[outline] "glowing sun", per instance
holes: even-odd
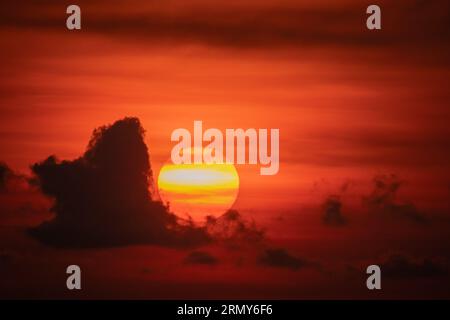
[[[203,221],[207,215],[217,216],[222,214],[232,206],[236,199],[239,188],[239,177],[234,164],[167,164],[162,167],[158,177],[158,190],[162,201],[166,204],[168,203],[171,211],[180,216],[190,215],[195,221]]]

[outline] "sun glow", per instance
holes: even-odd
[[[239,177],[235,167],[231,164],[166,164],[162,168],[159,174],[158,181],[158,189],[163,202],[169,204],[170,210],[180,216],[190,215],[194,220],[201,221],[208,215],[219,215],[223,213],[231,207],[235,201],[239,190]]]

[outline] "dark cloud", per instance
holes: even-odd
[[[242,264],[243,261],[248,258],[260,265],[277,268],[285,268],[293,270],[298,270],[307,266],[314,266],[308,260],[291,255],[285,248],[272,248],[270,239],[267,238],[265,231],[257,226],[253,220],[249,220],[244,217],[236,210],[230,210],[218,218],[210,217],[207,218],[206,229],[211,238],[217,243],[222,245],[238,253],[238,265]]]
[[[190,264],[212,265],[214,265],[218,263],[218,259],[206,252],[202,251],[194,251],[190,253],[189,253],[187,257],[185,259],[185,263]]]
[[[238,248],[244,246],[261,246],[264,244],[265,238],[264,230],[257,227],[254,221],[246,220],[237,210],[229,210],[224,214],[217,218],[210,216],[207,217],[206,225],[206,229],[209,235],[218,242],[233,248]]]
[[[335,192],[331,193],[327,190],[325,194],[328,194],[323,201],[320,208],[321,218],[323,224],[329,226],[343,226],[347,224],[348,220],[343,214],[342,211],[343,204],[342,197],[354,184],[353,180],[347,179],[342,182]],[[313,185],[313,189],[315,193],[320,192],[320,188],[324,187],[329,190],[330,186],[323,178],[321,181],[315,181]],[[333,189],[337,189],[334,186]]]
[[[303,267],[312,265],[309,261],[291,255],[288,251],[283,248],[272,248],[270,244],[270,239],[266,238],[265,231],[257,226],[254,221],[246,219],[237,210],[230,210],[218,218],[210,217],[207,218],[206,229],[211,238],[217,243],[237,252],[242,256],[238,260],[242,263],[243,259],[249,257],[256,258],[256,262],[261,265],[278,268],[285,268],[297,270]]]
[[[31,226],[48,217],[48,210],[49,206],[48,199],[44,197],[40,191],[36,188],[27,176],[15,172],[4,163],[0,163],[0,226]]]
[[[277,3],[253,1],[238,6],[235,2],[219,1],[212,6],[210,1],[172,1],[168,4],[151,3],[137,0],[129,1],[126,6],[122,2],[78,0],[77,4],[82,8],[83,26],[84,30],[112,36],[118,36],[130,39],[137,37],[152,39],[152,43],[157,41],[194,42],[237,47],[250,47],[261,46],[275,48],[279,46],[301,46],[314,44],[365,45],[385,45],[439,43],[449,35],[447,26],[449,5],[447,1],[438,1],[418,3],[404,0],[395,3],[384,1],[378,3],[387,14],[383,15],[384,28],[374,36],[365,29],[366,6],[356,1],[339,5],[308,5],[287,1]],[[64,30],[65,9],[67,4],[47,1],[8,2],[4,1],[0,7],[0,23],[4,26]]]
[[[4,162],[0,162],[0,192],[15,191],[19,191],[24,189],[28,187],[29,182],[27,178],[23,175],[19,174],[15,172]]]
[[[325,225],[334,226],[342,226],[347,224],[347,219],[343,216],[341,211],[342,207],[342,203],[340,197],[336,195],[330,195],[323,204],[322,208],[322,220]]]
[[[428,258],[414,259],[402,254],[393,254],[388,257],[384,263],[380,266],[382,275],[391,278],[406,278],[429,277],[434,277],[445,276],[449,274],[449,265],[444,261],[437,259]]]
[[[0,163],[0,192],[5,190],[6,188],[7,181],[11,175],[12,173],[12,172],[8,166],[5,163],[1,162]]]
[[[144,131],[137,118],[126,118],[111,125],[95,129],[84,156],[72,161],[59,161],[53,156],[32,166],[32,170],[36,176],[39,186],[44,194],[54,198],[54,218],[29,231],[32,236],[49,245],[60,247],[104,247],[143,243],[148,243],[175,246],[189,246],[207,242],[209,238],[203,228],[198,228],[189,223],[185,223],[167,210],[162,203],[152,200],[149,192],[152,182],[148,151],[143,139]]]
[[[383,174],[381,175],[376,175],[373,179],[374,188],[370,195],[366,197],[363,197],[363,202],[368,208],[370,212],[376,215],[397,219],[395,218],[406,219],[421,224],[428,222],[423,214],[419,212],[415,206],[411,203],[401,203],[396,199],[397,193],[403,182],[394,174],[388,175]]]
[[[27,190],[34,185],[33,179],[23,174],[18,173],[13,170],[5,163],[0,161],[0,192],[19,192]]]
[[[286,268],[296,270],[307,266],[311,264],[308,261],[295,257],[290,254],[284,249],[280,249],[265,249],[263,253],[260,258],[259,263],[266,266],[282,268]]]

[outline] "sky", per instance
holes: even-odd
[[[371,298],[450,297],[449,289],[441,284],[449,276],[450,222],[449,113],[449,4],[445,1],[377,1],[382,10],[382,30],[368,31],[365,25],[367,2],[354,0],[342,1],[205,1],[79,1],[83,29],[71,32],[65,28],[65,5],[42,0],[0,3],[0,158],[13,172],[5,180],[1,197],[0,270],[13,274],[0,288],[0,297],[62,297],[185,298],[194,297]],[[234,207],[240,218],[223,220],[243,223],[251,234],[260,229],[265,233],[257,242],[244,238],[231,246],[220,239],[188,249],[146,242],[86,249],[53,247],[29,235],[27,231],[56,215],[51,209],[55,197],[26,182],[26,178],[40,175],[29,167],[53,155],[62,160],[74,160],[83,156],[94,129],[127,117],[137,117],[144,131],[154,182],[161,168],[170,161],[171,132],[179,127],[193,130],[194,120],[202,120],[204,128],[278,128],[280,132],[280,170],[275,176],[260,176],[259,166],[237,165],[239,191]],[[66,291],[64,265],[77,260],[86,270],[86,289],[76,294]],[[365,268],[370,262],[386,266],[386,288],[376,294],[365,289]],[[24,274],[32,267],[42,280],[32,280]],[[154,199],[159,199],[154,183],[150,190]]]

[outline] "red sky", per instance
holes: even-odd
[[[138,116],[145,130],[154,175],[170,156],[172,130],[182,127],[191,129],[194,120],[202,120],[205,128],[280,128],[280,172],[275,176],[259,176],[259,167],[239,166],[241,188],[235,208],[267,229],[268,238],[297,255],[322,262],[339,275],[331,278],[313,270],[290,271],[251,266],[237,267],[238,258],[220,248],[209,249],[230,263],[206,269],[212,280],[197,280],[204,285],[193,296],[239,296],[235,285],[243,278],[248,282],[242,295],[252,297],[264,286],[267,296],[302,297],[366,296],[367,292],[345,280],[346,265],[363,264],[367,259],[376,261],[391,252],[401,252],[419,259],[429,256],[448,259],[450,170],[449,109],[449,4],[445,1],[377,1],[382,9],[382,31],[368,31],[365,26],[365,9],[369,3],[358,1],[262,1],[150,1],[77,1],[82,11],[82,31],[68,31],[65,27],[65,6],[44,2],[1,3],[0,8],[0,159],[16,171],[29,174],[28,166],[54,153],[61,159],[74,159],[83,153],[93,129],[126,116]],[[74,255],[88,266],[99,260],[115,266],[108,271],[107,279],[116,279],[122,289],[132,283],[137,289],[123,290],[131,296],[158,297],[152,291],[163,283],[169,288],[160,297],[173,297],[179,288],[181,297],[190,296],[189,280],[202,274],[204,266],[184,266],[178,262],[187,253],[161,248],[123,248],[94,252],[68,252],[45,248],[15,231],[31,223],[27,218],[24,224],[4,222],[3,247],[40,268],[48,262],[34,260],[32,252],[45,251],[56,271]],[[400,203],[411,203],[432,220],[431,226],[410,226],[408,222],[367,222],[361,198],[372,193],[374,175],[394,173],[404,182],[398,193]],[[341,228],[325,227],[320,222],[321,205],[329,194],[340,194],[349,224]],[[0,296],[36,296],[34,291],[14,282],[0,290]],[[430,280],[412,280],[417,288],[432,288],[433,295],[449,297],[449,293]],[[91,291],[94,297],[108,296],[108,286],[97,269],[92,276],[99,285]],[[411,291],[397,281],[384,297],[409,297]],[[113,258],[116,251],[124,252],[128,260],[118,262]],[[167,266],[157,263],[146,255],[165,257]],[[50,284],[48,296],[60,294],[56,284]],[[373,254],[365,252],[366,245],[376,244]],[[262,284],[273,272],[279,279]],[[10,207],[6,196],[2,196],[3,208]],[[350,187],[344,193],[340,186],[350,181]],[[139,273],[147,266],[156,273]],[[111,289],[113,295],[125,295]],[[343,294],[341,288],[351,288]]]

